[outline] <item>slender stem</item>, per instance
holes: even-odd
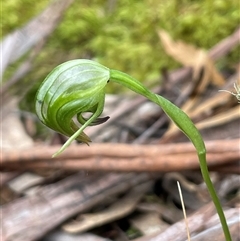
[[[209,173],[206,160],[206,155],[198,155],[200,163],[200,167],[203,178],[207,186],[209,192],[218,214],[222,227],[225,237],[226,241],[230,241],[232,240],[231,237],[229,230],[224,213],[219,199],[217,195],[214,187],[209,175]]]
[[[212,182],[210,178],[206,160],[206,149],[201,135],[189,117],[180,109],[172,103],[166,99],[161,96],[155,94],[150,91],[145,87],[138,81],[130,76],[126,74],[116,70],[110,70],[110,79],[129,88],[135,92],[140,94],[144,96],[161,107],[163,110],[170,118],[179,128],[191,141],[195,147],[198,154],[199,162],[202,175],[207,187],[215,206],[219,216],[222,226],[226,241],[232,241],[231,237],[225,217],[220,201],[217,195]]]

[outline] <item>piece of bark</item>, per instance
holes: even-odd
[[[207,230],[203,232],[205,232],[209,229],[211,229],[220,223],[219,218],[215,212],[213,204],[209,203],[188,217],[188,225],[190,234],[195,234],[200,232],[203,230]],[[171,226],[163,232],[148,236],[144,236],[133,241],[167,241],[171,240],[178,241],[183,241],[187,240],[187,235],[185,223],[185,220],[181,220]],[[230,229],[234,236],[232,237],[236,237],[237,232],[239,225],[239,217],[238,219],[239,212],[238,208],[231,209],[225,210],[226,217],[229,221]],[[220,239],[195,239],[198,240],[209,240],[224,241],[223,237],[223,233],[222,229],[218,228],[215,232],[216,236]],[[215,221],[213,222],[208,222],[214,217]],[[213,233],[211,233],[211,237],[214,237]],[[238,239],[234,239],[234,241],[238,241]]]
[[[126,195],[115,202],[109,207],[99,212],[95,213],[88,213],[80,215],[80,219],[78,222],[77,220],[66,224],[62,226],[63,230],[64,230],[70,233],[76,233],[85,232],[92,228],[99,227],[107,223],[109,223],[124,217],[128,215],[133,212],[137,204],[146,192],[150,189],[154,182],[150,181],[143,184],[137,185],[136,187],[132,188],[130,192],[126,194]]]
[[[51,159],[51,156],[59,147],[42,147],[30,149],[23,151],[12,151],[10,152],[4,151],[0,157],[1,165],[0,170],[14,170],[29,169],[44,168],[74,170],[91,170],[114,171],[154,171],[161,171],[165,172],[199,168],[199,161],[195,150],[191,143],[180,143],[176,144],[156,145],[138,145],[116,144],[94,144],[90,147],[81,145],[79,146],[72,146],[65,150],[65,152],[57,158]],[[239,160],[239,139],[234,139],[236,140],[212,141],[206,142],[207,150],[207,158],[209,167],[220,165],[233,162]]]
[[[240,162],[239,160],[225,165],[223,165],[217,166],[212,168],[212,170],[217,171],[215,172],[228,173],[239,174],[240,176]]]
[[[191,238],[191,241],[210,241],[208,240],[215,241],[226,241],[222,228],[223,227],[219,224],[205,230],[197,235]],[[236,219],[229,221],[228,222],[229,232],[230,230],[232,241],[239,241],[240,239],[239,233],[240,227],[240,222],[239,218],[236,218]]]
[[[141,157],[128,159],[122,158],[95,157],[83,160],[72,159],[62,160],[55,160],[55,159],[44,161],[27,162],[9,163],[9,165],[1,167],[1,170],[34,170],[43,168],[48,170],[50,169],[57,170],[59,169],[77,171],[77,170],[98,171],[111,171],[130,172],[128,171],[142,172],[146,171],[151,172],[166,172],[197,169],[199,168],[199,162],[196,154],[189,155],[181,154],[182,155],[164,156],[152,158]],[[224,154],[208,154],[208,165],[212,168],[216,165],[226,164],[235,161],[239,158],[239,153],[229,153]]]
[[[2,241],[8,241],[12,240],[17,241],[27,240],[30,241],[38,239],[48,232],[53,229],[67,219],[81,212],[86,211],[93,207],[102,203],[105,199],[127,191],[136,185],[147,182],[153,178],[146,173],[138,174],[131,173],[125,174],[116,174],[112,173],[107,175],[84,175],[76,174],[57,183],[41,188],[39,192],[36,195],[22,198],[5,205],[1,209],[1,225],[3,237],[2,236]]]
[[[126,144],[104,143],[94,143],[90,146],[82,145],[74,145],[70,146],[60,155],[51,160],[78,159],[83,159],[96,156],[101,157],[101,156],[110,157],[124,158],[145,157],[150,157],[154,158],[155,156],[164,155],[169,156],[183,154],[194,154],[197,152],[191,142],[185,143],[180,143],[157,145],[136,145]],[[38,160],[49,160],[53,154],[62,146],[33,146],[35,147],[19,150],[3,150],[0,157],[0,161],[2,164],[10,162],[37,161]],[[218,140],[208,141],[205,143],[206,145],[207,152],[213,154],[222,154],[230,152],[233,153],[239,151],[239,147],[240,139],[234,139],[232,140]]]
[[[184,220],[182,220],[172,225],[164,231],[162,232],[147,236],[144,236],[140,238],[133,240],[136,241],[160,241],[158,240],[165,241],[173,240],[176,241],[182,241],[186,239],[187,238],[187,234]],[[209,203],[190,216],[188,219],[189,228],[190,232],[196,232],[202,230],[204,226],[204,222],[212,216],[214,212],[214,207],[212,203]]]

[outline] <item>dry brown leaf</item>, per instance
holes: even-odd
[[[214,94],[209,96],[209,98],[205,99],[198,95],[195,96],[189,99],[181,108],[190,118],[194,120],[197,127],[201,129],[213,127],[222,125],[234,120],[238,119],[240,115],[239,104],[233,102],[235,96],[231,95],[230,92],[224,91],[220,91],[216,90]],[[177,127],[171,122],[168,129],[164,134],[160,142],[165,143],[171,140],[179,131]],[[227,90],[229,85],[239,82],[239,73],[237,73],[231,77],[226,85],[225,89]],[[206,118],[203,121],[203,116]],[[222,113],[219,112],[220,108]],[[237,106],[233,106],[237,104]]]
[[[217,94],[210,98],[205,101],[201,102],[198,106],[194,108],[194,104],[195,102],[199,102],[199,98],[197,97],[192,98],[196,101],[187,101],[181,108],[184,112],[188,114],[189,118],[196,119],[200,116],[207,113],[210,114],[214,111],[217,107],[227,105],[228,102],[231,101],[232,96],[228,94],[230,93],[222,92],[218,92]],[[199,129],[203,129],[217,126],[222,125],[231,121],[238,119],[240,116],[240,106],[238,105],[236,106],[226,110],[221,113],[211,116],[203,120],[201,120],[195,123],[197,128]],[[165,134],[164,133],[164,138],[169,138],[169,137],[174,135],[179,132],[179,130],[176,126],[176,125],[171,122],[169,128]]]
[[[202,69],[204,70],[202,79],[201,84],[199,88],[200,93],[204,90],[208,83],[211,82],[218,86],[223,85],[225,81],[222,76],[215,67],[213,62],[210,58],[205,50],[197,48],[193,45],[187,44],[182,41],[173,41],[167,32],[163,30],[159,30],[158,33],[159,37],[161,40],[166,52],[176,60],[185,66],[192,67],[193,69],[193,79],[195,80],[199,78]]]
[[[216,115],[200,122],[196,124],[196,127],[199,129],[204,129],[212,127],[215,127],[229,122],[240,118],[240,106],[235,106],[237,107],[232,108],[229,110],[222,113]],[[238,129],[237,131],[239,131]]]
[[[131,190],[130,189],[130,193],[115,203],[107,209],[103,211],[98,213],[88,214],[81,215],[82,220],[69,223],[62,226],[63,230],[70,233],[76,233],[83,232],[88,230],[102,225],[118,219],[123,217],[127,215],[133,211],[139,201],[150,187],[152,184],[151,180],[149,182],[139,185]]]
[[[159,30],[158,33],[159,37],[161,40],[166,52],[176,60],[185,66],[193,68],[193,80],[195,81],[200,78],[201,72],[203,69],[203,75],[200,80],[199,85],[195,91],[196,95],[190,99],[182,106],[182,110],[191,116],[190,114],[194,107],[199,101],[199,95],[204,92],[204,91],[210,82],[218,86],[222,86],[225,82],[222,76],[215,67],[213,62],[206,51],[189,44],[187,44],[182,41],[175,41],[171,38],[167,32],[163,30]],[[168,130],[164,136],[168,138],[178,131],[177,127],[172,123],[171,123]]]
[[[163,30],[159,30],[158,33],[163,45],[166,52],[176,60],[181,63],[185,66],[189,66],[194,68],[194,79],[199,75],[202,67],[202,63],[206,62],[207,56],[207,55],[205,51],[201,49],[197,49],[192,45],[188,45],[181,41],[173,41],[169,34],[165,31]]]
[[[212,113],[215,108],[216,110],[216,107],[223,106],[227,105],[231,100],[231,95],[225,92],[216,92],[216,94],[205,101],[202,101],[201,104],[198,105],[197,108],[190,108],[188,112],[191,118],[195,118],[205,113]]]

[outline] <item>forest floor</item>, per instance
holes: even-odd
[[[0,168],[1,182],[1,215],[2,241],[14,240],[71,241],[77,240],[100,241],[106,240],[127,241],[167,240],[184,241],[188,238],[187,226],[184,217],[177,182],[181,185],[182,194],[187,215],[187,222],[192,241],[201,240],[225,240],[216,211],[202,177],[196,151],[190,142],[169,120],[159,107],[140,96],[120,95],[107,95],[104,114],[111,117],[105,124],[89,128],[85,131],[92,139],[90,146],[74,143],[61,155],[52,159],[52,154],[65,142],[67,138],[48,130],[45,140],[37,135],[37,120],[35,115],[21,111],[18,107],[18,100],[8,95],[4,96],[1,112],[1,164]],[[198,49],[181,42],[173,42],[165,32],[159,32],[159,36],[165,44],[166,51],[186,66],[171,72],[163,70],[161,80],[153,91],[167,98],[180,107],[188,114],[202,134],[207,150],[207,160],[211,177],[223,207],[233,240],[239,240],[240,221],[239,217],[240,197],[239,183],[240,165],[240,131],[239,126],[240,108],[237,98],[237,87],[240,82],[239,76],[240,68],[239,62],[230,70],[217,71],[214,61],[228,54],[239,41],[239,28],[234,34],[223,40],[207,52]],[[6,92],[8,86],[2,86]]]

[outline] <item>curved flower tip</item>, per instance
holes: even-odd
[[[36,96],[35,106],[37,115],[43,124],[56,131],[67,136],[71,136],[71,137],[66,144],[67,147],[74,139],[87,144],[91,141],[87,135],[83,131],[87,126],[100,124],[106,121],[110,117],[99,118],[103,110],[105,98],[105,87],[110,78],[110,73],[109,69],[91,60],[80,59],[66,62],[58,66],[50,72],[41,85]],[[83,113],[91,113],[89,118],[83,117]]]

